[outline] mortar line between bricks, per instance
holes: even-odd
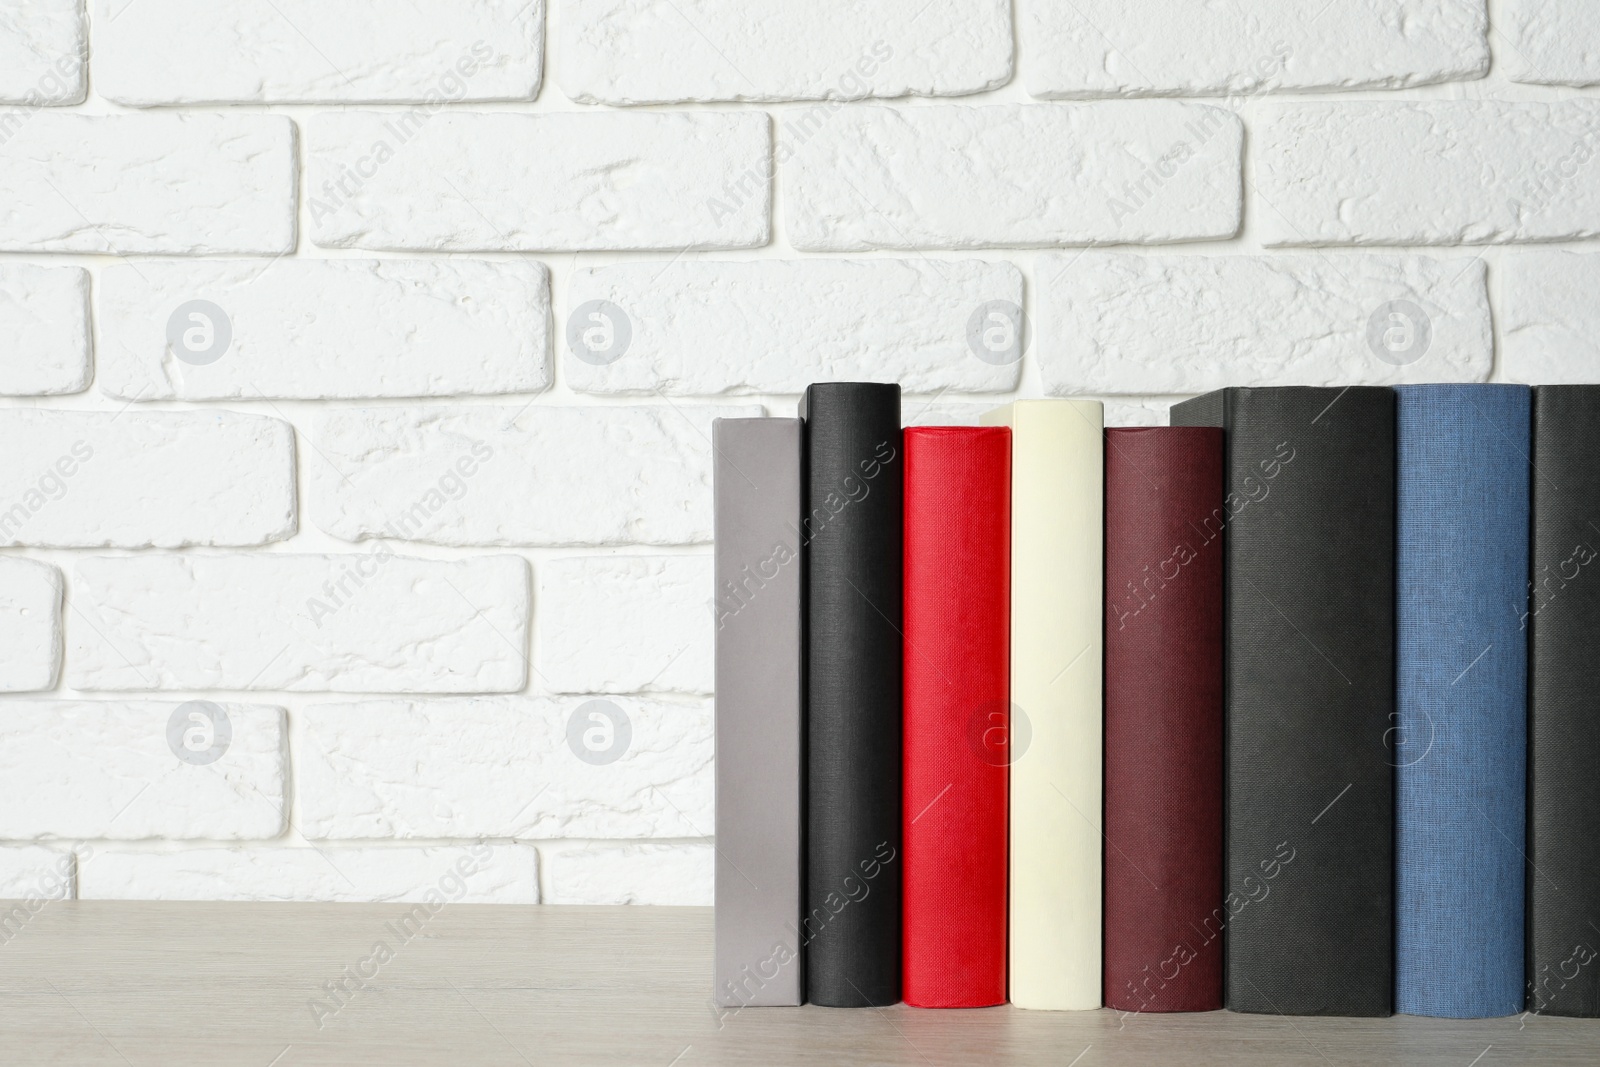
[[[48,176],[47,174],[41,177],[69,208],[82,219],[85,224],[95,231],[105,243],[109,254],[115,255],[148,282],[149,280],[130,257],[118,249],[105,233],[102,227],[91,220]]]

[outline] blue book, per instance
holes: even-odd
[[[1449,1018],[1483,1018],[1518,1014],[1524,1005],[1524,884],[1527,648],[1524,628],[1529,567],[1531,390],[1520,385],[1415,385],[1397,388],[1397,719],[1387,747],[1396,770],[1396,1008],[1400,1013]]]

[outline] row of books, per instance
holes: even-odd
[[[1026,1008],[1382,1016],[1600,1015],[1600,386],[1457,385],[1228,389],[1174,406],[1170,427],[1104,430],[1097,402],[1020,401],[986,415],[983,426],[901,428],[897,386],[830,382],[810,387],[797,419],[720,420],[715,427],[717,727],[715,1001],[726,1009],[769,1004],[980,1006],[1009,1001]]]

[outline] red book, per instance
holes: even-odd
[[[918,1007],[980,1007],[1006,1002],[1009,676],[1010,430],[1002,427],[924,427],[905,430],[903,649],[903,998]]]
[[[1223,693],[1222,532],[1229,518],[1223,499],[1223,431],[1211,427],[1108,429],[1106,441],[1105,809],[1104,989],[1107,1006],[1129,1012],[1207,1011],[1222,1008],[1222,929],[1228,917],[1222,906]]]

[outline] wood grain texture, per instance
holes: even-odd
[[[11,1067],[57,1064],[128,1067],[357,1067],[573,1065],[589,1067],[745,1064],[911,1065],[937,1067],[983,1063],[1091,1067],[1164,1064],[1293,1067],[1592,1065],[1600,1030],[1593,1021],[1542,1017],[1481,1020],[1285,1018],[1224,1013],[1122,1016],[1110,1010],[1040,1013],[1006,1007],[941,1011],[911,1009],[749,1008],[721,1019],[711,1006],[712,909],[446,906],[404,944],[389,929],[411,910],[406,905],[71,902],[48,904],[0,942],[0,1060]],[[307,1002],[383,940],[395,956],[319,1029]]]

